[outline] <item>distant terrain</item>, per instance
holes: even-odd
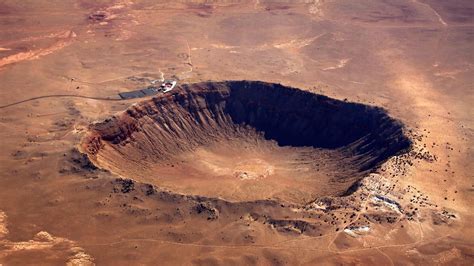
[[[474,1],[465,0],[407,0],[195,1],[109,0],[24,1],[2,0],[0,8],[0,265],[304,265],[327,264],[383,265],[472,265],[474,261],[474,230],[470,223],[473,219],[474,165]],[[119,93],[143,90],[164,79],[178,82],[172,91],[143,94],[142,98],[122,99]]]

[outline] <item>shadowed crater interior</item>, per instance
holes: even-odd
[[[232,201],[255,200],[270,198],[293,203],[303,203],[322,196],[337,196],[346,194],[352,185],[372,171],[389,158],[409,148],[411,143],[403,133],[403,125],[388,116],[383,109],[334,99],[281,85],[254,81],[230,81],[199,83],[179,86],[172,94],[166,94],[135,104],[124,112],[102,122],[91,125],[90,130],[82,143],[83,149],[96,165],[127,178],[149,183],[180,193],[217,197]]]

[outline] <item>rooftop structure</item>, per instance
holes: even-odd
[[[162,92],[165,93],[170,91],[175,87],[177,82],[174,80],[165,80],[159,87],[153,86],[153,85],[146,88],[128,92],[118,93],[122,100],[123,99],[127,99],[140,98],[154,95],[158,93],[158,92]],[[154,82],[151,83],[154,84]]]

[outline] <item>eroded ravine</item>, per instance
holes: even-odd
[[[410,141],[403,133],[403,127],[399,122],[389,117],[383,109],[331,99],[327,97],[276,84],[248,81],[231,81],[227,82],[212,82],[183,85],[174,93],[153,98],[134,105],[124,112],[102,122],[92,125],[82,144],[83,149],[94,163],[121,176],[152,184],[179,193],[221,198],[233,201],[245,201],[271,198],[296,203],[304,203],[318,197],[343,195],[356,182],[375,169],[390,157],[403,151],[410,146]]]

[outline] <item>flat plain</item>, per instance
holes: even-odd
[[[388,265],[472,265],[474,261],[473,197],[474,187],[474,1],[417,0],[213,1],[113,1],[2,1],[0,10],[0,265],[249,265],[310,265],[321,264]],[[121,100],[117,93],[141,89],[162,78],[177,80],[178,84],[171,93],[137,99]],[[303,93],[328,110],[325,130],[310,128],[305,119],[316,119],[308,100],[296,101]],[[373,141],[344,134],[348,131],[388,137]],[[305,131],[328,141],[307,145]],[[231,106],[244,102],[259,112],[243,112]],[[251,129],[234,123],[240,114]],[[363,110],[351,125],[346,118],[354,116],[356,110]],[[341,115],[329,116],[335,110],[349,110]],[[252,90],[241,97],[239,86]],[[267,97],[274,97],[276,106],[268,106]],[[366,121],[380,116],[375,124]],[[217,90],[220,98],[211,94]],[[403,145],[408,138],[409,148]]]

